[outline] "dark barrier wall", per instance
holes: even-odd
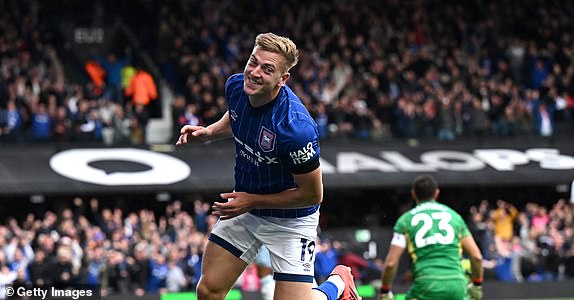
[[[390,144],[369,142],[337,143],[322,142],[321,146],[322,166],[325,188],[330,189],[345,189],[378,188],[408,186],[416,175],[429,173],[434,174],[443,187],[471,186],[546,185],[563,185],[569,187],[574,175],[574,141],[522,140],[511,140],[491,141],[487,144],[478,145],[474,142],[433,143],[410,147],[397,142]],[[233,188],[234,148],[230,140],[207,145],[188,145],[176,149],[171,146],[157,147],[150,149],[124,148],[58,148],[51,146],[22,147],[2,145],[0,149],[0,195],[58,194],[116,192],[136,190],[140,192],[182,192],[216,190],[229,190]],[[253,149],[256,156],[253,161],[259,164],[276,163],[276,158],[268,158]]]

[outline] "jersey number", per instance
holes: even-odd
[[[307,239],[303,239],[303,238],[300,240],[302,245],[301,252],[301,261],[305,261],[307,253],[310,256],[309,261],[310,263],[313,259],[313,256],[315,248],[315,241],[310,241],[310,243]]]
[[[430,214],[420,213],[415,215],[411,221],[411,226],[417,226],[421,221],[423,224],[418,230],[415,235],[415,246],[418,248],[422,248],[429,245],[437,244],[437,243],[445,245],[453,243],[455,236],[454,229],[449,222],[452,218],[450,214],[446,212],[434,212]],[[438,220],[438,229],[442,232],[427,236],[427,234],[431,229],[435,220]]]

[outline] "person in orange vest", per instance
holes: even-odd
[[[94,92],[98,95],[102,94],[101,93],[105,83],[104,79],[106,74],[106,72],[96,61],[92,60],[88,60],[85,65],[85,69],[88,74],[89,74],[90,78],[94,84],[95,91]]]
[[[156,86],[152,76],[147,72],[139,67],[137,73],[132,77],[130,82],[125,91],[125,95],[131,97],[132,103],[134,107],[138,105],[146,106],[147,107],[152,100],[156,99],[158,95]]]

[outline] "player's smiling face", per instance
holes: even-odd
[[[250,97],[252,104],[262,105],[273,100],[276,96],[279,90],[285,83],[290,74],[285,71],[285,60],[280,54],[262,50],[257,45],[254,49],[244,70],[244,91]]]

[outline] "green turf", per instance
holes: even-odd
[[[196,300],[196,294],[192,292],[184,292],[182,293],[169,293],[161,295],[161,300]],[[367,298],[376,298],[376,290],[373,286],[367,285],[363,285],[361,286],[357,286],[357,290],[360,296]],[[229,292],[225,300],[241,300],[242,296],[240,290],[234,289]],[[497,299],[500,300],[558,300],[574,300],[574,298],[551,298],[529,299],[525,299],[513,298],[511,299]],[[404,300],[406,295],[407,294],[395,294],[395,300]]]
[[[196,294],[193,292],[184,292],[182,293],[171,293],[161,294],[161,300],[197,300]],[[242,296],[240,290],[234,289],[229,292],[229,293],[225,299],[228,300],[241,300]]]
[[[498,299],[501,300],[574,300],[574,298],[538,298],[534,299],[530,298],[526,299],[522,298],[514,298],[510,299]]]

